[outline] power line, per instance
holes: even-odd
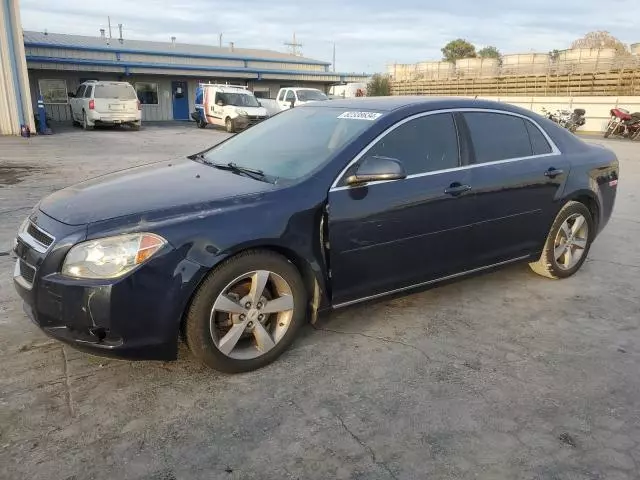
[[[292,42],[284,42],[284,45],[290,48],[291,54],[296,56],[300,56],[302,55],[302,51],[297,49],[302,47],[304,45],[298,42],[297,43],[295,31],[293,34],[293,38]]]

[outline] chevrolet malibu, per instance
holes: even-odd
[[[478,100],[387,97],[318,102],[286,111],[206,151],[179,160],[142,166],[90,180],[57,192],[42,200],[20,227],[16,242],[15,285],[29,317],[48,335],[90,353],[130,359],[175,359],[180,338],[184,338],[194,356],[210,367],[227,372],[249,371],[271,363],[290,345],[306,319],[314,320],[319,313],[519,262],[527,262],[536,273],[555,279],[569,277],[581,269],[593,241],[612,215],[618,180],[618,162],[611,150],[589,145],[535,113],[504,104]]]

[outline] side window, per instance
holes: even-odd
[[[552,147],[542,133],[539,128],[529,121],[525,121],[526,127],[528,131],[534,155],[540,155],[552,153]]]
[[[223,99],[221,93],[222,92],[216,92],[215,95],[214,99],[214,103],[217,105],[219,101],[223,101]]]
[[[477,163],[482,163],[532,156],[532,148],[524,118],[506,114],[479,112],[465,112],[464,117],[469,128]]]
[[[84,85],[80,85],[77,90],[75,95],[77,99],[78,98],[82,98],[83,97],[86,86]]]
[[[286,90],[282,90],[279,95],[278,97],[278,101],[284,101],[284,97],[285,97]]]
[[[429,115],[414,119],[400,126],[385,136],[368,151],[367,155],[391,157],[401,161],[408,175],[441,170],[459,166],[459,148],[456,128],[452,113]]]
[[[295,96],[293,91],[292,90],[288,90],[290,91],[287,91],[286,99],[286,103],[287,102],[295,101]]]
[[[91,98],[92,96],[94,87],[92,85],[88,85],[84,93],[83,98]]]

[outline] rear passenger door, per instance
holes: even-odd
[[[476,215],[472,250],[478,266],[489,265],[540,252],[557,209],[556,199],[560,196],[569,172],[569,164],[539,127],[526,117],[504,112],[468,111],[463,113],[473,152],[472,161],[475,165],[472,169],[471,181],[476,197]]]

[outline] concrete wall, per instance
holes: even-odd
[[[640,112],[640,97],[618,97],[604,96],[600,97],[476,97],[489,100],[500,101],[531,110],[541,115],[543,107],[550,111],[554,111],[558,109],[565,109],[572,110],[578,108],[586,109],[586,124],[578,130],[580,131],[591,132],[604,132],[605,128],[610,117],[609,113],[612,108],[620,107],[628,110],[631,112]]]
[[[25,56],[18,0],[0,0],[0,134],[11,135],[19,135],[21,124],[28,125],[32,132],[36,132],[32,106],[30,99],[29,86]]]

